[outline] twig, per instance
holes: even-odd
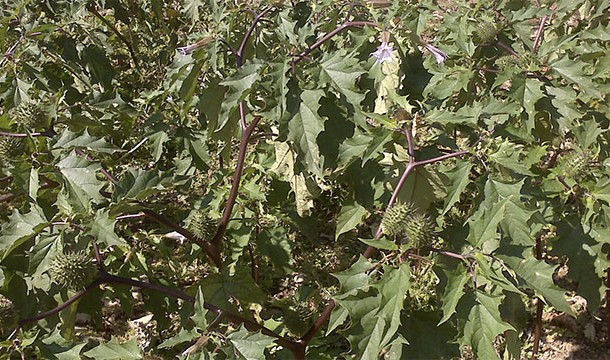
[[[518,53],[509,46],[505,44],[505,43],[501,41],[497,41],[496,45],[503,49],[512,55],[519,58],[521,57]]]
[[[25,34],[22,34],[18,40],[5,52],[3,57],[0,61],[0,67],[3,66],[6,61],[13,56],[17,49],[19,45],[23,42],[25,38]]]
[[[108,180],[114,184],[118,184],[118,180],[109,172],[102,166],[100,169],[100,171]],[[97,160],[91,156],[85,153],[82,149],[76,147],[75,152],[80,156],[84,157],[88,160],[93,162]]]
[[[134,63],[134,67],[139,70],[139,65],[138,61],[137,56],[131,43],[118,31],[114,25],[100,14],[92,3],[86,7],[92,13],[106,25],[127,47],[131,57]]]
[[[538,297],[536,304],[536,312],[534,334],[533,346],[531,359],[537,359],[543,328],[542,317],[544,306],[542,299]],[[543,246],[541,237],[536,237],[535,252],[535,258],[541,261],[542,257],[542,248]]]
[[[35,137],[52,137],[56,135],[56,133],[53,129],[49,129],[47,130],[42,132],[22,133],[15,133],[0,131],[0,136],[4,136],[20,138]]]
[[[542,42],[544,32],[546,23],[549,17],[550,16],[546,15],[541,19],[538,29],[536,33],[534,42],[533,47],[533,53],[535,54],[537,53]]]
[[[369,21],[352,21],[344,23],[328,33],[307,49],[295,56],[295,57],[292,61],[293,70],[297,64],[313,51],[318,48],[333,37],[342,31],[350,27],[360,27],[365,26],[378,27],[377,23]]]

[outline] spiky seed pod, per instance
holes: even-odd
[[[407,204],[396,204],[388,209],[385,214],[381,222],[381,228],[384,234],[388,236],[393,238],[405,235],[406,225],[409,220],[409,218],[415,214],[413,207]]]
[[[49,272],[52,280],[62,288],[78,291],[84,288],[94,281],[97,276],[97,268],[90,257],[86,254],[82,252],[73,252],[71,253],[63,254],[56,257],[51,263]]]
[[[0,332],[2,332],[6,329],[8,329],[16,325],[17,321],[17,314],[13,303],[9,299],[2,295],[0,295]]]
[[[8,164],[12,162],[13,158],[19,153],[22,147],[22,144],[19,138],[3,136],[4,137],[0,137],[0,165],[4,166],[8,166]]]
[[[37,104],[30,102],[21,102],[15,111],[15,118],[16,122],[26,128],[31,130],[36,129],[47,128],[49,125],[49,117],[48,113]]]
[[[432,223],[430,219],[425,215],[414,213],[409,219],[406,224],[406,229],[405,233],[407,241],[414,247],[421,247],[429,245],[434,241],[435,237],[434,228]]]
[[[593,160],[591,153],[588,151],[576,151],[568,155],[562,163],[565,176],[577,179],[584,177],[587,173],[591,172],[589,168]]]
[[[495,42],[499,31],[495,24],[488,22],[482,22],[477,28],[474,33],[475,41],[480,44],[490,44]]]
[[[214,235],[216,231],[218,226],[217,221],[209,217],[209,215],[203,211],[197,210],[191,213],[188,229],[196,235],[203,239],[207,239]]]
[[[505,55],[507,56],[502,56],[498,58],[495,62],[497,66],[501,69],[506,69],[515,68],[519,67],[520,63],[518,59],[514,56],[510,55]]]

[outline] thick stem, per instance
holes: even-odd
[[[103,281],[100,277],[98,279],[85,288],[86,289],[81,290],[71,297],[65,302],[52,309],[38,314],[28,318],[22,319],[18,322],[18,326],[21,327],[26,324],[40,320],[54,315],[58,313],[68,307],[76,301],[100,285]]]
[[[532,355],[531,359],[536,359],[539,351],[540,341],[542,335],[543,327],[542,321],[542,317],[544,306],[543,300],[537,297],[536,308],[536,312],[534,334],[533,344]],[[537,260],[542,259],[542,252],[543,248],[542,239],[537,236],[534,250],[534,254]]]
[[[20,320],[17,326],[21,327],[26,324],[37,321],[56,314],[66,308],[101,284],[121,284],[155,291],[175,298],[179,298],[190,303],[195,303],[195,298],[181,291],[166,287],[161,285],[139,281],[110,274],[104,270],[100,270],[100,277],[88,286],[71,297],[67,301],[48,311],[40,313],[34,316]],[[204,308],[226,318],[230,321],[237,324],[243,324],[249,331],[259,331],[268,336],[275,338],[276,343],[292,351],[296,358],[304,358],[299,355],[304,353],[304,347],[301,343],[290,340],[283,337],[262,325],[238,315],[232,314],[210,303],[204,302]]]
[[[543,326],[542,325],[542,317],[544,305],[540,299],[537,299],[536,308],[535,326],[534,331],[534,337],[533,344],[532,355],[531,359],[537,359],[540,343],[540,338],[541,340]]]
[[[256,16],[250,27],[246,33],[236,54],[237,60],[237,68],[241,67],[243,64],[245,48],[252,34],[258,23],[272,8],[267,8],[257,15]]]
[[[262,117],[258,116],[257,115],[242,133],[239,150],[237,166],[233,175],[233,181],[229,196],[226,203],[222,218],[217,231],[214,237],[211,241],[211,244],[220,250],[222,244],[222,240],[226,232],[227,227],[231,217],[232,211],[236,201],[240,185],[241,178],[249,141],[253,131]]]

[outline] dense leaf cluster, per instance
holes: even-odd
[[[3,0],[0,10],[0,160],[1,170],[0,297],[10,308],[10,323],[1,322],[0,358],[186,359],[339,358],[354,355],[360,359],[449,358],[465,354],[481,359],[520,358],[532,320],[543,307],[575,315],[566,295],[583,297],[593,314],[604,304],[610,244],[610,111],[608,99],[610,68],[608,0],[523,1],[272,1],[35,1]],[[395,204],[409,208],[388,221],[383,215]],[[384,56],[371,56],[381,46]]]

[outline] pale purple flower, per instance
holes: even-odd
[[[190,54],[196,50],[209,44],[214,40],[213,36],[207,36],[193,44],[182,47],[180,47],[177,49],[181,55],[186,55]]]
[[[375,52],[371,53],[371,55],[375,57],[378,61],[382,63],[386,61],[393,61],[392,56],[393,50],[394,50],[392,46],[391,46],[386,42],[382,42]]]
[[[438,64],[442,64],[448,58],[448,54],[447,54],[434,46],[430,44],[425,44],[425,46],[434,56]]]

